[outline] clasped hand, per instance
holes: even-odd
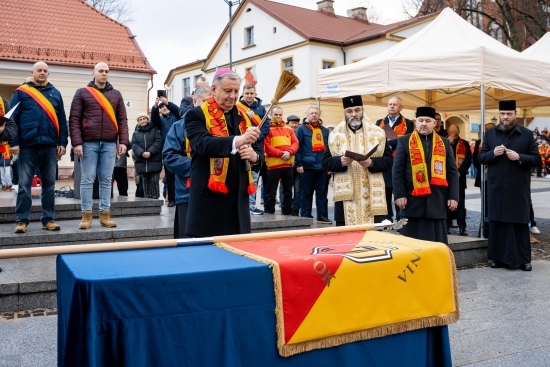
[[[500,146],[495,147],[494,152],[495,157],[502,155],[502,154],[506,154],[507,158],[513,161],[516,161],[520,159],[520,157],[518,153],[510,149],[507,149],[504,145],[500,145]]]

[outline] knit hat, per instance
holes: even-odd
[[[141,117],[148,117],[146,118],[150,120],[150,118],[148,114],[146,113],[139,113],[136,118],[137,122]]]

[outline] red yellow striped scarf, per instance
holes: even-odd
[[[216,136],[225,137],[229,136],[227,124],[225,119],[224,112],[214,99],[211,97],[200,106],[205,117],[206,123],[206,127],[210,134]],[[208,188],[215,192],[219,192],[225,194],[229,193],[225,182],[227,177],[229,164],[229,158],[218,157],[210,159],[210,177],[208,181]],[[238,113],[241,118],[239,125],[240,134],[244,134],[248,128],[253,126],[251,121],[245,113],[238,109]],[[247,189],[249,195],[254,193],[256,189],[254,185],[251,171],[248,172],[249,183]]]
[[[322,131],[321,126],[318,122],[314,125],[310,124],[312,123],[307,123],[306,125],[308,129],[312,130],[312,151],[315,152],[322,152],[326,149],[325,148]]]
[[[0,96],[0,116],[4,116],[6,112],[5,110],[5,106],[2,98]]]
[[[466,154],[466,147],[462,139],[458,138],[458,139],[455,156],[457,169],[461,166],[465,158]]]
[[[409,141],[409,150],[412,173],[413,189],[412,196],[421,196],[431,194],[430,185],[442,186],[447,187],[448,183],[446,179],[446,154],[444,142],[440,136],[435,131],[432,135],[431,178],[428,183],[426,160],[419,133],[415,130],[410,136]]]
[[[25,93],[31,97],[44,111],[47,114],[55,128],[58,138],[60,133],[59,127],[59,123],[57,115],[55,109],[51,103],[39,90],[34,87],[28,84],[24,84],[16,89]]]
[[[403,115],[402,117],[401,115],[401,120],[398,124],[393,126],[393,130],[395,131],[396,135],[400,137],[406,135],[407,133],[407,127],[406,120]],[[384,118],[380,123],[379,127],[383,129],[385,125],[384,120]]]
[[[112,122],[118,135],[118,124],[116,118],[115,112],[112,105],[109,100],[105,97],[103,93],[93,87],[87,86],[86,88],[88,91],[94,98]]]

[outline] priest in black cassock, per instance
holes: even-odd
[[[453,211],[458,207],[458,174],[452,149],[448,140],[434,132],[435,118],[435,110],[430,107],[418,107],[416,113],[415,131],[400,138],[398,143],[393,166],[393,180],[395,203],[401,210],[401,218],[408,218],[408,224],[401,229],[401,234],[409,237],[448,244],[446,225],[446,216],[447,208]]]
[[[531,168],[536,167],[540,160],[537,147],[532,132],[528,129],[516,123],[516,100],[501,100],[499,104],[500,123],[494,128],[486,131],[481,150],[478,156],[479,163],[487,165],[487,193],[489,228],[488,251],[488,258],[494,262],[490,263],[492,268],[508,267],[531,271],[531,250],[528,225],[529,221]]]

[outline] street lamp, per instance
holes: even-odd
[[[496,125],[498,120],[496,119],[498,118],[494,117],[491,119],[491,123],[494,125]]]
[[[232,10],[232,6],[240,4],[240,0],[230,1],[232,0],[223,0],[228,4],[229,8],[229,68],[232,69]]]

